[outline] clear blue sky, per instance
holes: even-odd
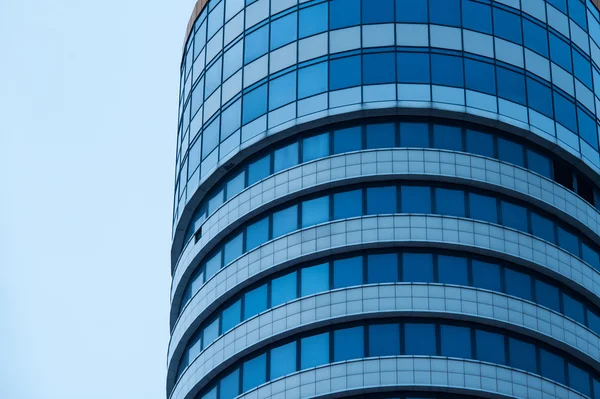
[[[63,399],[164,398],[170,277],[169,258],[179,62],[185,27],[195,1],[133,0],[0,0],[0,398],[58,398]]]

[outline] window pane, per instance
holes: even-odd
[[[269,218],[267,217],[247,227],[245,236],[246,240],[246,250],[249,251],[261,245],[269,240]]]
[[[229,199],[236,195],[240,192],[245,188],[245,172],[243,171],[229,181],[228,180],[226,188],[227,194],[226,199]]]
[[[295,100],[296,98],[296,90],[297,76],[295,72],[293,72],[272,80],[269,82],[269,110],[273,110],[278,108]]]
[[[363,84],[382,84],[395,82],[396,76],[395,77],[396,72],[395,59],[394,53],[376,53],[374,54],[367,54],[363,55]]]
[[[436,355],[436,342],[435,325],[431,324],[424,324],[406,323],[404,326],[404,331],[405,343],[404,354],[409,355]]]
[[[402,213],[432,213],[431,200],[431,191],[430,187],[406,186],[402,186],[401,191],[401,197]]]
[[[293,272],[278,278],[272,280],[271,287],[271,307],[274,307],[292,300],[297,298],[297,272]]]
[[[461,15],[460,0],[430,0],[429,14],[431,23],[438,24],[456,26],[460,26],[461,20]]]
[[[243,367],[243,384],[242,384],[244,392],[254,388],[266,382],[267,375],[266,374],[266,353],[248,361],[244,362]]]
[[[298,99],[309,97],[316,94],[324,92],[327,90],[328,80],[328,64],[325,62],[300,69],[298,74],[299,78],[298,87]]]
[[[583,304],[577,300],[568,295],[563,293],[563,302],[564,314],[569,317],[582,324],[585,324],[585,308]]]
[[[558,245],[562,248],[576,256],[579,256],[579,241],[577,237],[573,234],[563,229],[561,226],[557,226]]]
[[[378,324],[369,326],[369,357],[382,356],[389,356],[400,355],[400,345],[399,324]]]
[[[470,329],[466,327],[452,326],[448,325],[441,325],[441,355],[451,357],[472,358],[471,347]]]
[[[510,366],[527,371],[535,373],[537,372],[536,350],[534,345],[523,341],[512,338],[509,338],[509,348]]]
[[[556,35],[552,33],[549,34],[550,52],[550,56],[551,60],[569,72],[572,72],[572,66],[571,53],[570,49],[569,44],[561,39]]]
[[[501,201],[500,204],[502,219],[502,224],[508,227],[516,229],[528,233],[527,211],[524,207],[503,201]]]
[[[469,193],[469,213],[470,217],[474,219],[486,221],[492,223],[498,223],[498,217],[497,202],[496,198],[472,193]]]
[[[532,301],[533,300],[532,285],[532,279],[529,275],[510,269],[505,269],[506,287],[506,293],[517,297]]]
[[[547,157],[543,156],[536,152],[529,149],[527,149],[527,168],[546,177],[552,178],[551,166],[551,162]]]
[[[328,24],[328,11],[327,2],[319,5],[302,9],[300,12],[300,38],[310,36],[327,30]]]
[[[301,296],[305,296],[320,292],[328,291],[329,287],[329,263],[324,263],[316,266],[308,267],[301,269]]]
[[[438,282],[441,283],[447,284],[468,285],[468,279],[467,260],[466,258],[450,256],[440,255],[438,257]]]
[[[587,396],[591,396],[590,381],[590,377],[589,373],[569,363],[568,365],[569,385],[572,388],[582,393]]]
[[[270,175],[270,155],[268,155],[250,164],[248,168],[248,186],[249,186],[261,180]]]
[[[224,265],[226,265],[238,257],[242,255],[243,251],[243,234],[240,234],[225,244],[224,249]]]
[[[588,327],[597,334],[600,333],[600,316],[588,309],[587,312]]]
[[[472,130],[467,129],[466,134],[466,144],[467,152],[476,154],[492,158],[494,155],[494,147],[493,136],[490,134]]]
[[[534,51],[542,55],[547,58],[548,56],[548,37],[547,30],[541,26],[523,17],[523,28],[524,42],[525,46]]]
[[[205,268],[206,272],[206,280],[210,279],[210,278],[220,270],[221,266],[221,253],[219,252],[206,262]]]
[[[244,124],[254,120],[267,112],[267,85],[265,84],[258,88],[248,93],[244,94],[243,99],[243,104],[242,119]]]
[[[525,76],[521,73],[497,66],[496,68],[497,84],[497,91],[499,96],[522,105],[526,105]]]
[[[543,349],[540,349],[540,357],[541,375],[550,379],[565,384],[565,364],[564,360],[559,356],[553,353],[547,351]]]
[[[330,0],[330,29],[335,29],[358,25],[360,24],[360,0]]]
[[[540,304],[556,311],[560,313],[560,303],[559,292],[558,288],[552,285],[546,283],[539,280],[535,280],[536,302]]]
[[[484,262],[476,260],[472,260],[473,286],[475,287],[501,292],[501,270],[499,265],[492,263]]]
[[[352,359],[364,358],[364,328],[360,326],[356,327],[337,330],[333,331],[334,341],[334,362]]]
[[[329,333],[324,333],[319,335],[303,338],[301,340],[301,369],[305,369],[318,366],[329,362]]]
[[[367,188],[367,214],[391,214],[395,213],[397,208],[396,201],[396,187],[392,186],[390,187],[379,187]]]
[[[433,84],[453,86],[458,87],[464,87],[463,70],[463,59],[460,57],[436,54],[435,53],[431,55],[431,66],[432,82]],[[439,10],[444,13],[444,6]],[[441,0],[445,2],[449,0]]]
[[[317,224],[325,222],[329,220],[329,196],[318,198],[302,202],[302,227],[313,226]]]
[[[492,19],[491,6],[483,4],[470,0],[462,0],[463,22],[463,27],[488,34],[492,34]]]
[[[402,256],[402,281],[407,282],[434,282],[433,267],[433,254],[405,253]]]
[[[363,1],[362,6],[362,24],[373,23],[377,23],[394,22],[394,0],[370,0],[368,1]]]
[[[597,270],[600,270],[600,258],[597,252],[582,242],[581,244],[582,256],[583,260],[588,263]]]
[[[269,34],[269,25],[267,25],[247,35],[245,39],[245,52],[244,59],[245,65],[265,54],[268,52]]]
[[[220,384],[220,396],[219,394],[220,399],[232,399],[237,396],[240,392],[239,391],[239,368],[233,372],[225,377],[221,379]]]
[[[221,320],[222,326],[222,332],[224,333],[237,325],[241,322],[241,302],[242,301],[238,300],[223,311]]]
[[[465,58],[464,63],[466,83],[466,88],[494,95],[496,94],[495,75],[495,68],[493,64]]]
[[[392,122],[387,124],[366,125],[366,139],[367,149],[395,147],[395,126]]]
[[[476,330],[476,347],[477,359],[498,364],[506,364],[506,360],[504,339],[503,335],[480,330]]]
[[[271,350],[270,373],[270,379],[272,380],[285,375],[290,374],[296,371],[296,341],[275,348]]]
[[[524,167],[525,166],[523,150],[523,147],[519,144],[498,137],[498,158],[502,161],[510,163],[515,165]]]
[[[203,348],[205,348],[211,344],[214,340],[216,340],[219,335],[219,320],[215,318],[209,325],[204,328],[203,333]]]
[[[460,190],[447,189],[435,188],[436,202],[436,213],[446,215],[461,217],[465,217],[465,193]]]
[[[457,127],[451,126],[437,125],[433,125],[433,138],[434,148],[444,149],[448,150],[457,151],[462,151],[462,138],[461,129]]]
[[[350,128],[338,130],[334,132],[334,154],[338,154],[348,152],[357,151],[362,148],[361,137],[361,127],[354,127]]]
[[[428,13],[427,0],[396,0],[396,22],[428,22]]]
[[[285,147],[275,150],[274,155],[274,173],[278,172],[296,165],[299,163],[298,159],[298,143],[293,143]]]
[[[265,284],[245,294],[244,303],[244,319],[246,320],[254,316],[267,309],[267,284]]]
[[[303,162],[307,162],[316,159],[324,157],[329,155],[329,133],[325,133],[319,135],[307,138],[303,140],[302,152],[302,156]]]
[[[400,83],[430,83],[430,57],[428,53],[398,52],[396,54],[397,81]]]
[[[552,118],[553,116],[552,93],[549,87],[533,79],[528,77],[527,79],[527,83],[528,103],[530,107],[548,117]]]
[[[334,204],[334,219],[336,220],[346,218],[354,217],[362,215],[362,190],[355,190],[353,191],[343,192],[334,194],[333,198]]]
[[[400,123],[400,147],[406,147],[427,148],[430,146],[429,141],[429,125],[425,123],[414,123],[407,122],[403,123]]]
[[[331,60],[330,63],[330,90],[336,90],[350,87],[359,86],[361,83],[361,56],[353,56]]]
[[[398,282],[398,259],[397,254],[393,254],[385,254],[369,255],[367,258],[367,283],[370,284],[377,283]]]
[[[555,243],[554,227],[554,223],[546,218],[541,216],[534,212],[531,212],[531,222],[532,234],[543,239],[552,243]]]
[[[271,41],[270,45],[272,50],[278,48],[294,41],[297,37],[297,13],[294,12],[288,15],[278,19],[271,22]]]
[[[504,10],[495,7],[493,8],[494,26],[494,31],[495,35],[504,39],[520,44],[522,43],[521,30],[520,28],[521,24],[521,20],[520,16]]]
[[[333,289],[359,285],[363,284],[363,258],[359,256],[359,257],[337,260],[333,262]]]

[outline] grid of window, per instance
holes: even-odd
[[[261,11],[256,7],[248,7],[244,12],[242,3],[223,0],[208,8],[199,18],[183,60],[175,212],[175,221],[201,180],[212,171],[218,160],[244,142],[267,128],[305,114],[304,109],[325,109],[337,105],[330,103],[322,107],[320,93],[354,87],[392,83],[409,84],[427,84],[462,88],[499,97],[492,111],[523,121],[521,106],[529,107],[537,115],[530,123],[560,139],[566,145],[583,154],[589,162],[599,166],[596,109],[600,73],[595,53],[600,54],[600,26],[597,13],[586,13],[582,3],[576,0],[556,13],[568,12],[573,21],[570,32],[552,13],[546,21],[539,20],[538,5],[528,6],[528,13],[496,3],[462,0],[428,8],[428,0],[406,1],[370,2],[355,0],[341,6],[340,0],[307,2],[278,13],[279,7],[272,5]],[[402,34],[403,23],[435,23],[425,36]],[[543,117],[553,118],[563,127],[548,129]],[[354,51],[331,50],[344,47],[342,43],[359,43]],[[467,51],[497,58],[468,55],[462,52],[461,34]],[[500,42],[487,41],[483,35],[494,35]],[[322,57],[311,58],[311,54],[319,54],[323,49]],[[321,35],[331,29],[331,38]],[[297,50],[300,63],[294,63]],[[496,47],[490,56],[489,45]],[[189,147],[197,152],[187,155]],[[405,42],[407,36],[418,38]],[[455,28],[463,26],[465,34]],[[477,101],[483,108],[486,101]],[[362,24],[362,30],[353,29]],[[361,101],[370,101],[364,95]]]
[[[340,361],[373,357],[412,355],[435,356],[471,359],[503,365],[540,375],[570,387],[586,396],[593,397],[600,387],[597,373],[592,368],[571,358],[569,354],[558,351],[540,342],[499,329],[494,329],[471,323],[446,324],[426,319],[391,319],[382,322],[340,325],[333,329],[314,330],[290,340],[277,343],[265,350],[252,354],[251,358],[239,362],[221,374],[212,385],[195,397],[199,399],[231,399],[264,383],[297,371]]]
[[[407,282],[418,283],[435,283],[468,286],[504,293],[545,306],[566,316],[600,334],[600,313],[597,307],[575,292],[559,283],[529,270],[510,264],[501,264],[485,258],[454,252],[416,252],[405,250],[392,252],[370,251],[359,255],[321,259],[319,263],[303,265],[271,277],[247,288],[214,312],[191,339],[179,363],[178,376],[216,337],[217,328],[220,336],[244,321],[264,311],[301,297],[330,290],[366,284]]]
[[[428,183],[411,182],[410,184],[363,187],[353,189],[335,190],[329,194],[307,199],[297,199],[281,206],[272,211],[246,223],[226,239],[224,245],[220,245],[194,273],[184,292],[182,303],[182,308],[209,278],[234,259],[270,240],[307,226],[314,222],[318,223],[365,215],[408,213],[438,214],[451,216],[472,218],[498,224],[530,234],[552,243],[580,258],[600,271],[600,260],[597,246],[582,235],[572,230],[553,216],[527,204],[484,191],[457,189],[461,186],[433,186]]]
[[[404,118],[401,122],[388,120],[382,122],[338,127],[329,127],[326,131],[310,132],[295,137],[256,155],[222,178],[223,183],[211,190],[195,210],[184,238],[185,244],[195,235],[199,238],[203,222],[224,203],[247,187],[279,171],[326,156],[365,149],[403,147],[433,148],[460,151],[494,158],[525,168],[555,181],[578,194],[597,208],[600,204],[597,186],[567,163],[545,150],[524,142],[517,141],[501,132],[479,126],[453,125]]]

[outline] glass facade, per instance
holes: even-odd
[[[438,399],[499,396],[600,398],[600,376],[597,365],[600,336],[600,11],[592,0],[199,0],[189,26],[181,61],[171,257],[171,339],[168,350],[167,397],[173,399],[342,396],[387,399]]]

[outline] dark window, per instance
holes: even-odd
[[[371,0],[367,1],[362,1],[362,24],[393,22],[394,20],[394,0]]]
[[[432,83],[435,84],[462,87],[464,87],[462,58],[455,56],[436,54],[431,54],[431,63]],[[444,6],[439,10],[444,13]],[[445,2],[449,0],[442,0]]]
[[[296,142],[282,148],[280,148],[274,151],[274,173],[278,172],[296,165],[299,163],[298,148],[298,143]]]
[[[248,319],[268,309],[267,302],[268,291],[267,290],[267,284],[265,284],[245,294],[244,303],[244,319]]]
[[[314,225],[325,222],[329,220],[329,196],[318,198],[302,202],[302,227],[314,226]]]
[[[270,353],[270,379],[272,380],[285,375],[290,374],[296,371],[296,361],[297,357],[296,352],[296,341],[272,349]]]
[[[498,364],[506,364],[506,360],[504,336],[499,334],[480,330],[476,330],[476,349],[477,359]]]
[[[489,157],[494,157],[494,137],[490,134],[468,129],[467,128],[466,135],[466,144],[467,152],[484,156]]]
[[[496,76],[498,84],[498,96],[522,105],[526,105],[525,76],[521,73],[517,72],[498,66],[496,69]]]
[[[261,180],[270,175],[270,155],[268,155],[250,164],[248,168],[248,184],[249,186]]]
[[[367,256],[367,284],[379,283],[398,282],[398,258],[396,254],[377,254]]]
[[[363,257],[354,257],[352,258],[337,260],[333,262],[333,289],[359,285],[363,283]]]
[[[579,301],[566,294],[563,293],[563,304],[564,314],[569,317],[582,324],[585,324],[585,308],[583,304]]]
[[[502,161],[516,165],[524,167],[525,165],[523,147],[519,144],[498,137],[498,158]]]
[[[447,284],[468,285],[468,279],[467,260],[466,258],[450,256],[440,255],[438,257],[438,282],[441,283]]]
[[[240,392],[239,381],[239,369],[236,370],[221,379],[220,384],[220,396],[219,394],[220,399],[232,399],[237,396]]]
[[[299,23],[299,37],[302,38],[326,31],[328,27],[328,3],[322,3],[322,4],[315,6],[305,8],[300,10]]]
[[[471,348],[471,344],[470,329],[466,327],[453,326],[449,325],[441,325],[441,355],[451,357],[470,358],[472,357]]]
[[[362,148],[361,137],[361,127],[354,127],[350,128],[337,130],[333,133],[333,140],[334,154],[356,151],[360,150]]]
[[[362,216],[362,190],[354,190],[345,192],[337,193],[333,195],[334,218],[335,220],[359,216]]]
[[[396,54],[397,60],[397,81],[400,83],[430,83],[430,59],[428,53],[403,52],[399,52]]]
[[[572,388],[580,392],[589,397],[591,396],[590,381],[590,377],[589,373],[569,363],[568,365],[569,385]]]
[[[381,187],[367,188],[367,214],[390,214],[395,213],[397,208],[396,201],[396,186],[391,186],[389,187]]]
[[[584,243],[582,241],[581,245],[582,259],[586,262],[590,264],[591,266],[597,270],[600,270],[600,259],[598,253]]]
[[[401,191],[401,197],[402,213],[432,213],[431,198],[431,191],[430,187],[406,186],[402,186]]]
[[[563,358],[553,353],[547,351],[543,349],[540,349],[540,357],[541,375],[554,381],[564,384],[566,383],[565,378],[565,362]]]
[[[498,216],[497,203],[496,198],[488,196],[470,193],[469,194],[469,214],[471,218],[497,224],[498,222]]]
[[[534,345],[514,338],[509,338],[509,352],[510,366],[519,369],[535,373],[537,372],[537,363],[536,350]]]
[[[429,128],[428,124],[424,123],[417,123],[405,122],[400,124],[400,143],[401,147],[427,148],[430,146],[429,141]]]
[[[334,340],[334,362],[362,358],[364,357],[364,328],[361,326],[336,330],[333,332]]]
[[[404,331],[405,343],[404,354],[409,355],[436,355],[436,342],[435,325],[431,324],[426,324],[406,323],[404,326]]]
[[[549,36],[550,52],[550,56],[551,60],[569,72],[572,72],[572,68],[571,51],[569,44],[561,39],[556,35],[550,32]]]
[[[363,84],[379,84],[395,82],[395,72],[396,70],[394,53],[376,53],[374,54],[367,54],[363,55]],[[371,3],[374,1],[372,0],[367,3]]]
[[[521,30],[521,18],[517,15],[499,8],[494,7],[493,11],[494,21],[494,31],[495,35],[504,39],[521,44],[522,43]]]
[[[587,324],[590,329],[595,332],[598,333],[600,332],[600,316],[588,309],[587,312],[587,318],[588,322]]]
[[[587,30],[587,15],[585,3],[583,3],[579,0],[568,0],[569,16],[578,24],[585,30]]]
[[[551,164],[550,160],[546,157],[532,150],[527,149],[527,168],[548,178],[552,178],[552,171]]]
[[[527,274],[522,273],[511,269],[505,269],[506,287],[506,294],[514,296],[528,300],[533,300],[532,285],[532,278]]]
[[[329,332],[301,339],[301,369],[305,369],[318,366],[324,364],[329,363]]]
[[[579,128],[579,135],[590,145],[597,151],[598,147],[597,124],[594,118],[581,108],[578,107],[577,111]]]
[[[464,63],[466,82],[466,88],[494,95],[496,94],[495,75],[495,69],[493,64],[488,63],[465,58]]]
[[[274,307],[292,300],[297,298],[297,272],[293,272],[278,278],[273,279],[271,285],[271,307]]]
[[[431,254],[411,253],[404,253],[402,256],[402,281],[407,282],[434,282],[433,265],[433,257]]]
[[[448,150],[457,151],[462,151],[462,135],[461,130],[459,127],[440,125],[433,125],[433,140],[434,148],[444,149]]]
[[[560,294],[558,288],[552,285],[546,283],[539,280],[535,280],[536,302],[553,310],[560,312]]]
[[[244,94],[243,101],[243,105],[242,118],[244,124],[254,120],[267,112],[267,85],[265,84],[258,88],[248,93]]]
[[[330,61],[330,90],[335,90],[358,86],[361,84],[361,56],[353,56],[344,58],[336,59]]]
[[[269,218],[267,217],[247,227],[246,232],[246,250],[249,251],[264,243],[268,241],[269,237]]]
[[[367,149],[384,148],[390,148],[395,146],[395,124],[391,123],[384,124],[374,124],[366,126],[366,143]]]
[[[567,14],[567,0],[548,0],[547,2],[549,3],[561,11],[565,14]]]
[[[543,27],[525,18],[523,20],[523,26],[524,42],[525,46],[534,51],[542,55],[547,58],[548,56],[548,41],[547,30]]]
[[[549,87],[533,79],[528,77],[527,80],[527,84],[528,102],[530,107],[548,117],[553,118],[552,93]]]
[[[273,214],[273,239],[293,231],[298,229],[298,205],[293,206],[288,208],[280,211]]]
[[[427,22],[428,20],[427,0],[396,0],[396,22]]]
[[[558,245],[562,248],[576,256],[579,256],[579,241],[576,235],[572,234],[572,233],[565,230],[559,226],[557,229]]]
[[[468,29],[490,34],[492,33],[492,19],[491,6],[470,0],[462,0],[463,26]]]
[[[555,91],[554,94],[554,98],[555,114],[557,122],[574,132],[578,132],[577,125],[577,121],[575,104],[564,96]]]
[[[361,12],[360,7],[360,0],[330,0],[330,28],[335,29],[358,25],[360,24],[360,16]]]
[[[329,263],[325,263],[319,265],[308,267],[301,269],[301,296],[305,296],[320,292],[327,291],[329,288]]]
[[[330,153],[329,148],[329,134],[327,133],[322,134],[303,139],[302,152],[302,157],[304,163],[309,161],[327,156]]]
[[[256,357],[243,363],[243,382],[242,386],[244,391],[252,389],[266,382],[267,378],[266,371],[267,373],[267,365],[266,353]]]
[[[461,217],[465,217],[465,191],[459,190],[436,188],[435,190],[436,206],[436,213],[443,215],[447,215]]]
[[[577,50],[573,49],[572,51],[574,72],[575,76],[583,83],[589,88],[593,88],[592,75],[592,71],[590,62],[584,56],[580,54]]]
[[[473,286],[475,287],[501,292],[501,270],[499,265],[492,263],[474,260],[472,262]]]
[[[543,239],[552,243],[555,243],[554,223],[546,218],[541,216],[534,212],[531,212],[531,224],[532,234]]]
[[[460,0],[430,0],[429,15],[431,23],[436,24],[459,26],[461,25],[461,19]]]
[[[500,202],[502,219],[502,224],[508,227],[516,229],[527,233],[528,231],[527,211],[524,207],[503,201]]]
[[[378,324],[369,326],[369,351],[368,355],[371,357],[380,356],[389,356],[400,355],[400,345],[399,324]]]

